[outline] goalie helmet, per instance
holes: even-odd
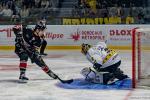
[[[98,42],[96,45],[100,48],[107,48],[107,46],[105,42]]]
[[[84,44],[84,42],[81,46],[81,53],[85,54],[85,56],[87,52],[91,47],[92,46],[88,44]]]

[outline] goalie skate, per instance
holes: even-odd
[[[114,78],[110,80],[107,82],[107,85],[111,85],[118,81],[118,79]]]

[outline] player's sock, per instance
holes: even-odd
[[[20,61],[20,66],[19,64],[20,71],[19,82],[24,83],[28,82],[26,81],[29,80],[25,75],[27,64],[27,62],[25,61]]]
[[[57,75],[54,74],[49,68],[50,67],[44,66],[43,65],[42,70],[46,73],[51,77],[55,79],[57,79]]]
[[[25,61],[20,61],[20,66],[19,64],[20,71],[20,75],[25,74],[27,65],[27,62]]]

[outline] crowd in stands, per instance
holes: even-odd
[[[10,20],[15,21],[18,19],[19,21],[19,19],[28,18],[26,17],[37,15],[34,13],[37,9],[37,12],[41,12],[38,10],[46,11],[48,9],[56,6],[56,3],[60,0],[1,0],[0,3],[0,14],[1,18],[5,18],[5,19],[9,18]]]
[[[129,17],[133,17],[136,21],[136,23],[141,24],[146,23],[147,18],[150,18],[150,10],[147,4],[144,4],[149,1],[147,0],[118,0],[78,0],[78,5],[75,5],[73,12],[74,16],[79,17],[98,17],[102,18],[109,17],[121,17],[123,19]],[[144,1],[145,1],[145,3],[143,2]]]
[[[135,18],[136,22],[139,23],[146,23],[148,18],[150,18],[150,11],[147,4],[148,2],[148,0],[78,0],[78,4],[74,6],[74,7],[72,11],[72,16],[69,17],[92,17],[102,17],[100,18],[109,17],[121,17],[122,19],[126,17],[131,17]],[[59,6],[57,5],[61,3],[59,2],[63,2],[63,0],[0,0],[0,16],[1,16],[0,20],[1,22],[2,18],[9,19],[12,21],[15,21],[20,19],[24,19],[30,17],[35,17],[39,15],[44,15],[45,12],[52,11],[50,10]],[[46,16],[50,16],[52,15],[48,15]],[[63,17],[65,17],[64,15]]]

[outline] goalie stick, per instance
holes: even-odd
[[[107,34],[106,33],[104,42],[107,44],[109,38],[110,38],[109,34]]]

